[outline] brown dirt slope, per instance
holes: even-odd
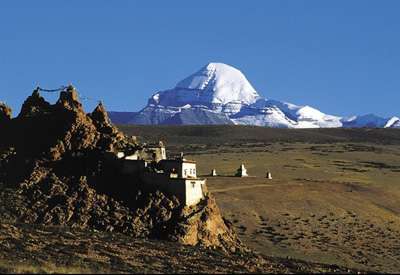
[[[355,273],[356,271],[333,265],[325,265],[278,258],[265,257],[249,252],[227,254],[220,250],[210,249],[198,246],[187,246],[174,242],[133,238],[122,234],[83,230],[76,230],[66,227],[37,226],[16,224],[0,224],[0,273],[186,273],[299,273],[309,273],[313,272],[322,273]]]

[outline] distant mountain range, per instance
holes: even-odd
[[[347,118],[326,114],[309,106],[301,106],[262,97],[252,86],[246,78],[237,68],[221,63],[209,63],[197,72],[182,80],[172,89],[158,92],[152,95],[148,102],[147,106],[138,112],[109,112],[109,116],[114,123],[121,124],[161,125],[194,125],[217,124],[229,124],[250,125],[285,128],[329,128],[340,127],[357,128],[361,127],[382,128],[400,128],[400,121],[399,117],[383,118],[371,114]]]

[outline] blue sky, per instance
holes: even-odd
[[[37,84],[46,88],[55,88],[72,82],[84,96],[102,99],[109,110],[136,111],[143,107],[152,93],[173,87],[180,80],[209,62],[223,62],[239,68],[247,77],[259,93],[266,97],[298,104],[308,104],[330,114],[344,115],[374,113],[384,116],[399,115],[400,89],[400,1],[335,0],[327,1],[278,0],[272,1],[118,1],[27,1],[0,1],[0,99],[11,105],[15,114],[19,112],[21,104]],[[89,101],[84,103],[88,111],[94,106],[95,102]],[[48,100],[54,100],[54,96],[48,95]]]

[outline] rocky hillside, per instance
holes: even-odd
[[[44,100],[37,89],[26,99],[17,118],[10,119],[10,110],[2,104],[0,117],[5,118],[0,121],[0,162],[1,204],[2,210],[0,214],[2,221],[46,225],[59,225],[82,229],[94,229],[103,231],[124,233],[130,236],[169,240],[192,245],[200,244],[205,246],[220,247],[229,251],[244,249],[228,222],[223,219],[211,194],[195,207],[185,207],[174,197],[169,197],[156,190],[144,190],[139,180],[121,175],[111,157],[119,150],[129,147],[131,151],[140,145],[125,136],[112,125],[102,104],[98,105],[92,113],[86,114],[81,105],[77,91],[71,86],[60,92],[59,100],[52,105]]]

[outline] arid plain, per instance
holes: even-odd
[[[125,133],[137,136],[146,140],[164,140],[173,153],[185,152],[187,158],[196,160],[198,164],[198,172],[208,179],[208,188],[215,196],[224,216],[233,222],[238,233],[245,244],[266,255],[346,266],[364,270],[386,272],[400,272],[400,266],[400,131],[380,129],[336,129],[302,130],[272,129],[256,127],[216,126],[152,127],[119,126]],[[250,177],[244,178],[232,177],[241,163],[245,164]],[[218,177],[208,176],[212,169],[216,169]],[[272,173],[273,180],[266,179],[267,171]]]

